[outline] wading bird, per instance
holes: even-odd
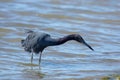
[[[33,60],[33,53],[38,54],[40,54],[39,59],[39,66],[41,62],[41,56],[44,49],[49,46],[54,46],[59,45],[71,40],[74,40],[85,45],[92,50],[93,50],[93,48],[85,42],[83,38],[78,34],[73,34],[65,36],[61,38],[56,39],[52,38],[49,34],[43,33],[42,34],[38,32],[35,32],[31,30],[27,30],[26,32],[28,35],[26,38],[26,39],[21,40],[22,48],[23,46],[24,50],[31,53],[31,64]]]

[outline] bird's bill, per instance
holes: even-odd
[[[93,51],[95,50],[89,45],[85,42],[82,43],[85,45]]]

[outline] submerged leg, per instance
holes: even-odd
[[[33,51],[31,54],[31,65],[33,62]]]
[[[39,65],[40,67],[41,60],[42,52],[40,52],[39,61]]]

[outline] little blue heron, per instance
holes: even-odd
[[[33,53],[38,54],[40,53],[39,60],[39,66],[41,62],[41,56],[44,49],[49,46],[56,46],[64,43],[70,40],[74,40],[85,45],[92,50],[94,50],[91,46],[87,44],[83,38],[78,34],[73,34],[65,36],[61,38],[56,39],[52,38],[49,34],[36,32],[31,30],[27,30],[26,32],[28,35],[26,38],[26,39],[21,40],[22,47],[24,47],[24,50],[28,52],[32,53],[31,56],[31,64],[33,60]]]

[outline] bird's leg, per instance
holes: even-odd
[[[40,67],[41,60],[42,52],[40,52],[39,61],[39,65]]]
[[[33,51],[31,54],[31,65],[33,62]]]

